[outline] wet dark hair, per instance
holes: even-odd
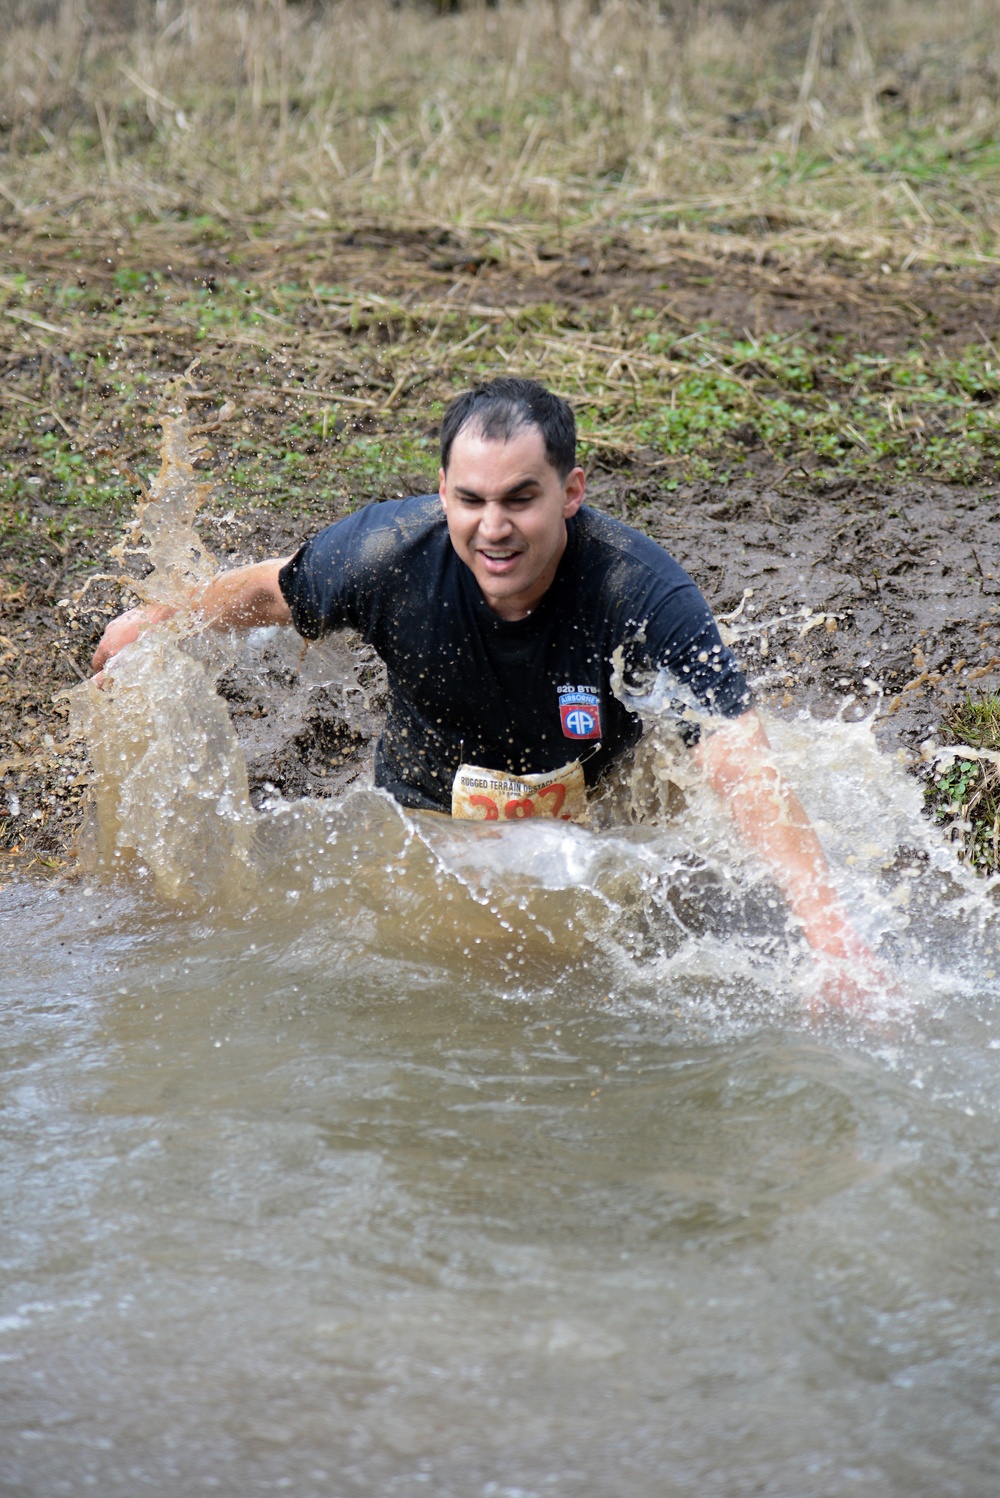
[[[561,479],[565,479],[576,465],[576,431],[574,414],[568,403],[536,381],[522,378],[501,377],[462,393],[450,403],[444,415],[441,428],[441,466],[446,472],[455,437],[470,425],[485,439],[506,442],[525,426],[537,426],[542,433],[547,460]]]

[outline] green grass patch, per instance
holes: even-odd
[[[966,746],[983,754],[982,758],[964,757],[960,754],[936,776],[927,789],[927,796],[937,820],[948,827],[963,859],[980,872],[992,874],[1000,871],[1000,762],[991,756],[1000,754],[1000,694],[990,692],[975,696],[971,694],[946,718],[944,726],[949,737],[956,746]]]
[[[707,321],[685,332],[652,297],[627,306],[537,302],[495,313],[458,309],[447,300],[405,302],[326,283],[252,281],[243,273],[186,284],[166,269],[150,270],[125,263],[100,285],[34,283],[20,274],[0,282],[0,311],[25,342],[25,353],[4,378],[9,410],[1,439],[0,518],[6,540],[19,542],[5,567],[16,571],[18,546],[63,546],[73,528],[114,528],[134,492],[129,474],[145,474],[156,464],[156,417],[167,383],[189,367],[212,400],[235,402],[236,415],[219,430],[212,467],[223,506],[263,503],[334,514],[374,496],[436,482],[436,427],[447,400],[469,384],[507,369],[537,377],[567,395],[577,410],[584,461],[656,460],[667,489],[692,478],[730,482],[756,449],[792,469],[802,464],[875,479],[883,486],[919,475],[957,483],[996,482],[1000,460],[1000,371],[995,351],[985,342],[948,354],[926,341],[886,354],[841,337],[736,336]]]

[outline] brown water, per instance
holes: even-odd
[[[901,1012],[836,1023],[808,1016],[813,978],[770,892],[735,848],[723,816],[696,787],[679,819],[599,830],[556,824],[487,828],[405,813],[377,792],[249,810],[223,720],[208,714],[204,668],[170,637],[138,647],[112,698],[130,748],[102,740],[105,815],[94,872],[77,881],[4,893],[0,1490],[6,1495],[342,1495],[346,1498],[733,1495],[995,1495],[998,1485],[1000,1046],[993,908],[920,817],[918,788],[875,749],[866,725],[775,724],[779,752],[824,835],[843,891],[868,935],[889,942],[907,995]],[[134,742],[140,702],[156,699],[169,726]]]

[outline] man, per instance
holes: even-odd
[[[853,929],[831,884],[823,853],[800,804],[769,762],[767,740],[743,678],[696,586],[664,549],[631,528],[583,506],[585,475],[576,462],[574,417],[567,404],[534,381],[501,379],[462,394],[449,407],[442,423],[440,494],[370,505],[322,531],[298,553],[221,573],[191,602],[207,625],[220,628],[291,624],[308,640],[349,625],[377,649],[388,669],[389,708],[375,758],[375,780],[404,805],[494,821],[542,815],[571,817],[583,809],[587,790],[640,738],[641,724],[612,691],[613,671],[626,678],[666,667],[678,684],[678,698],[697,709],[682,722],[698,764],[774,877],[817,957],[849,961],[851,971],[827,974],[826,997],[848,1003],[886,982],[878,963]],[[166,605],[129,610],[108,626],[93,659],[96,672],[145,628],[176,612]]]

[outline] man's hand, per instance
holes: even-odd
[[[875,998],[899,993],[896,984],[854,928],[834,888],[822,849],[801,803],[771,762],[768,739],[753,710],[705,735],[693,753],[713,788],[724,800],[748,844],[758,853],[775,879],[818,961],[821,994],[827,1003],[845,1008],[863,1008]]]
[[[884,1007],[886,1003],[898,1004],[903,996],[897,981],[853,927],[837,896],[833,895],[824,915],[812,919],[805,933],[814,953],[819,1005],[811,1004],[813,1010],[823,1005],[860,1013],[869,1013],[873,1006]]]
[[[899,983],[872,952],[861,942],[859,954],[844,962],[835,964],[816,952],[814,959],[818,984],[816,1000],[807,1005],[813,1013],[819,1013],[825,1007],[871,1017],[874,1012],[884,1019],[887,1011],[899,1011],[904,995]]]
[[[287,558],[270,560],[219,573],[198,596],[192,596],[187,606],[198,615],[204,626],[217,629],[257,627],[291,623],[291,614],[278,586],[278,575]],[[108,660],[137,638],[145,628],[162,622],[178,613],[180,605],[150,604],[130,609],[108,623],[92,659],[94,673],[100,673]]]
[[[132,608],[113,619],[106,627],[92,658],[92,668],[95,673],[100,673],[107,662],[128,644],[133,643],[146,628],[164,621],[175,613],[176,609],[168,605],[146,605]]]

